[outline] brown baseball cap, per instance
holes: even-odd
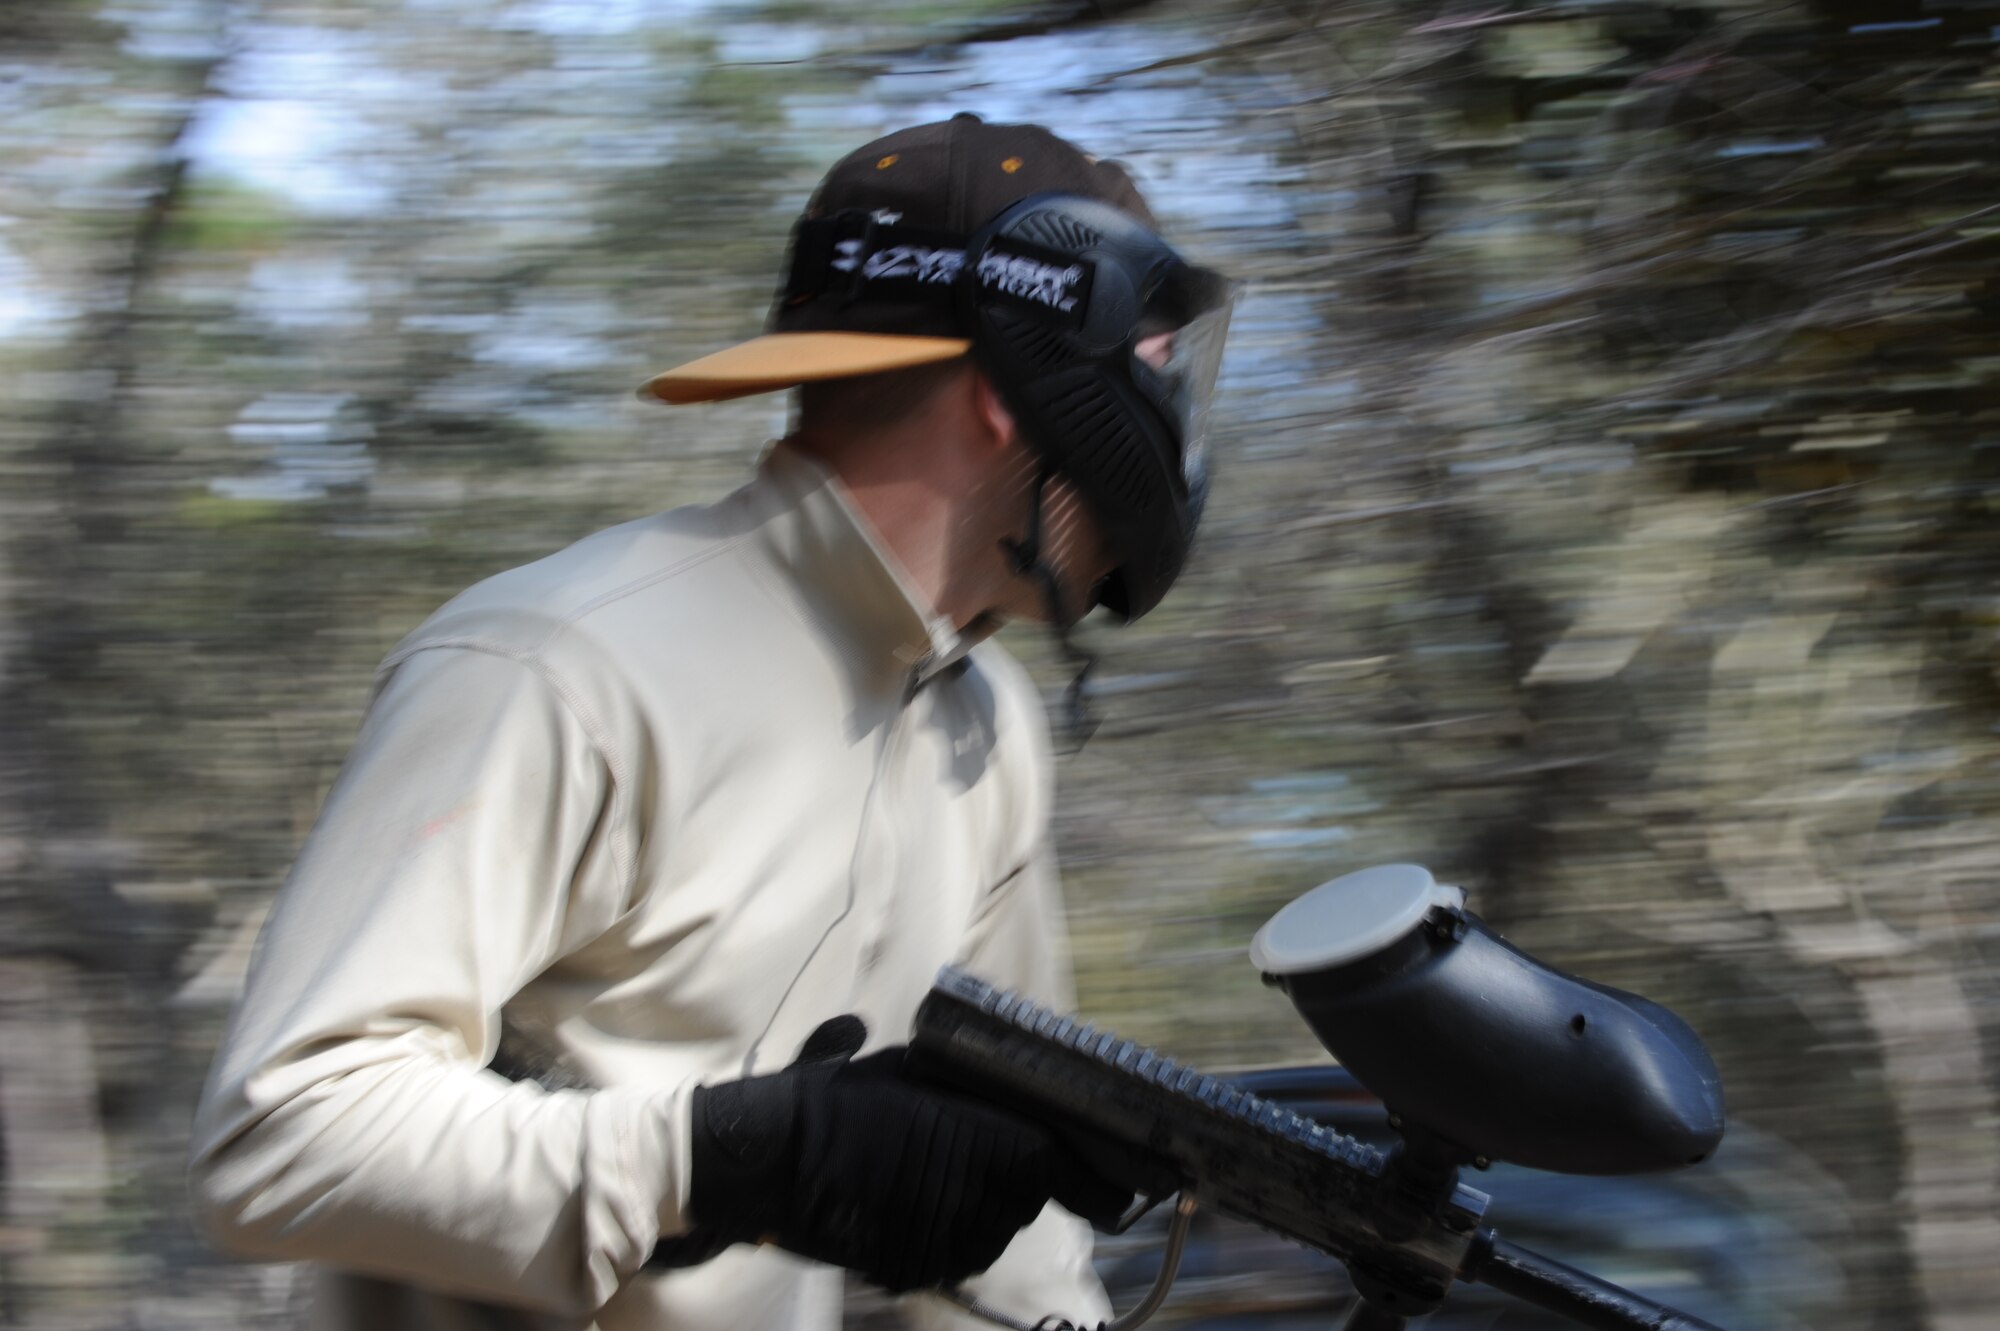
[[[789,273],[761,336],[658,374],[645,384],[641,394],[674,404],[716,401],[793,387],[802,383],[913,367],[959,357],[971,349],[950,305],[910,284],[877,283],[862,294],[834,279],[857,262],[852,240],[838,242],[834,218],[891,228],[918,265],[925,257],[957,253],[978,228],[1021,199],[1048,191],[1078,195],[1109,203],[1155,229],[1155,220],[1126,171],[1115,162],[1094,158],[1040,125],[988,124],[969,112],[947,120],[897,131],[861,147],[835,165],[820,184],[794,234]]]

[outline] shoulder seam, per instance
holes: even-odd
[[[600,608],[655,583],[667,580],[733,549],[746,539],[747,534],[740,533],[717,542],[666,567],[636,577],[589,600],[559,620],[550,637],[559,636],[561,632]]]
[[[518,663],[543,681],[578,722],[609,768],[629,829],[632,803],[636,798],[629,768],[621,759],[605,725],[585,703],[582,697],[539,653],[539,647],[525,650],[478,637],[459,637],[430,639],[399,649],[384,660],[378,671],[379,677],[419,652],[443,649],[469,650]],[[636,887],[637,866],[615,837],[612,848],[620,866],[624,899],[629,903]]]
[[[522,604],[474,607],[460,613],[470,616],[498,613],[542,620],[546,626],[533,650],[541,650],[595,611],[653,584],[669,579],[732,550],[746,540],[749,533],[738,533],[664,567],[640,575],[603,592],[564,614],[555,614]],[[517,649],[508,649],[486,640],[455,638],[409,642],[388,654],[378,669],[384,671],[414,652],[433,645],[473,646],[505,655],[518,655]],[[449,620],[455,611],[450,603],[439,610],[437,618]],[[422,635],[422,625],[413,636]]]

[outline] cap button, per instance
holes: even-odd
[[[969,121],[975,123],[983,123],[982,118],[976,113],[968,111],[960,111],[950,118],[955,121]]]

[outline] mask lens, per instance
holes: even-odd
[[[1205,487],[1210,407],[1233,311],[1234,290],[1223,290],[1217,302],[1171,333],[1163,347],[1157,339],[1140,341],[1141,355],[1150,350],[1164,351],[1164,363],[1157,367],[1170,387],[1172,401],[1181,422],[1183,447],[1182,460],[1191,498],[1199,496]]]

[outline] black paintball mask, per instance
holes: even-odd
[[[802,221],[794,233],[791,266],[778,308],[836,310],[843,326],[886,315],[966,340],[1043,464],[1028,531],[1010,547],[1018,571],[1037,577],[1050,597],[1049,617],[1062,629],[1100,603],[1129,623],[1156,606],[1185,565],[1206,496],[1208,412],[1233,302],[1233,287],[1217,273],[1190,264],[1143,223],[1108,203],[1074,194],[1043,192],[1012,203],[968,236],[905,224],[895,212],[850,210]],[[1101,529],[1116,566],[1084,605],[1066,605],[1042,547],[1041,488],[1059,475],[1073,485]]]
[[[1018,201],[980,228],[967,245],[956,288],[961,329],[972,339],[973,351],[1043,463],[1041,482],[1060,475],[1076,489],[1101,528],[1116,567],[1095,590],[1094,600],[1128,623],[1156,607],[1184,567],[1208,493],[1208,413],[1233,304],[1232,286],[1217,273],[1192,265],[1143,224],[1107,203],[1075,195],[1043,193]],[[1024,573],[1040,565],[1052,621],[1064,626],[1092,607],[1065,607],[1059,587],[1041,559],[1038,493],[1030,532],[1014,553]]]

